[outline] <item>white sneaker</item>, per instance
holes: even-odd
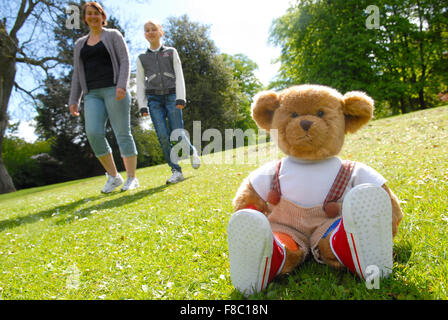
[[[174,184],[176,183],[184,180],[183,174],[182,173],[178,171],[174,171],[172,176],[165,182],[168,184]]]
[[[382,188],[371,184],[361,184],[352,189],[344,198],[342,213],[343,221],[353,261],[358,275],[364,279],[366,278],[366,272],[371,272],[367,269],[373,266],[379,269],[381,277],[387,277],[391,274],[393,266],[393,249],[392,226],[392,207],[390,198],[386,191]]]
[[[120,174],[118,172],[117,176],[114,177],[106,173],[106,175],[108,178],[108,179],[105,186],[104,187],[101,192],[106,194],[111,192],[114,190],[124,182],[124,181]]]
[[[138,187],[139,187],[139,182],[137,178],[135,177],[128,177],[126,181],[121,189],[121,191],[125,191],[134,189]]]
[[[275,238],[272,232],[270,224],[267,218],[260,212],[250,209],[244,209],[235,213],[231,218],[227,227],[229,260],[231,281],[235,288],[246,296],[259,292],[266,288],[271,279],[270,275],[275,276],[282,270],[286,254],[284,247]],[[276,251],[281,250],[283,258],[273,258],[274,244],[276,247]]]
[[[198,169],[200,167],[201,161],[201,160],[196,149],[195,149],[193,153],[190,157],[190,161],[193,168],[194,169]]]

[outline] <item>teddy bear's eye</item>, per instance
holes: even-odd
[[[319,110],[317,114],[318,117],[322,118],[324,116],[324,112],[321,110]]]
[[[294,112],[291,114],[292,119],[293,118],[295,118],[299,116],[298,113]]]

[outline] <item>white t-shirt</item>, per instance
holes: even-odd
[[[342,164],[342,159],[335,157],[318,161],[305,161],[289,156],[282,159],[282,163],[279,174],[279,178],[281,191],[283,197],[296,204],[303,207],[312,207],[322,205],[333,184]],[[262,199],[267,201],[268,194],[271,189],[273,176],[275,175],[277,160],[265,164],[249,174],[249,180],[255,190]],[[357,185],[365,183],[370,183],[381,186],[387,181],[383,176],[370,167],[362,163],[356,162],[351,178],[345,191],[343,197],[352,188]]]

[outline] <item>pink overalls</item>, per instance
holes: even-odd
[[[345,160],[342,165],[322,206],[318,206],[307,208],[299,206],[292,202],[281,196],[281,192],[279,180],[279,173],[281,165],[281,159],[277,165],[272,184],[271,190],[276,196],[271,198],[279,198],[278,203],[270,203],[271,213],[268,217],[273,232],[279,232],[284,233],[292,237],[305,253],[303,259],[304,260],[311,249],[313,256],[317,262],[324,263],[320,257],[320,253],[317,246],[319,241],[328,229],[336,220],[340,219],[341,211],[334,217],[328,217],[324,209],[327,204],[331,202],[342,202],[341,198],[350,180],[356,162]]]

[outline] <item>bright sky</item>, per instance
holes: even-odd
[[[149,19],[154,19],[164,24],[167,18],[173,16],[178,17],[186,13],[191,21],[205,24],[210,26],[210,38],[214,41],[220,52],[231,54],[243,53],[258,64],[259,68],[257,75],[260,81],[267,85],[276,74],[278,70],[278,65],[271,64],[273,60],[279,56],[281,50],[268,44],[269,29],[274,19],[283,15],[289,6],[290,0],[228,0],[224,1],[212,0],[142,0],[138,1],[104,0],[105,10],[110,9],[121,21],[132,21],[127,27],[136,31],[132,33],[127,32],[127,37],[131,42],[133,49],[144,49],[147,42],[143,36],[143,24]]]
[[[205,24],[210,26],[210,37],[215,43],[221,53],[235,54],[242,53],[246,55],[257,64],[259,68],[256,74],[259,80],[266,85],[276,75],[279,65],[272,62],[280,55],[280,48],[276,48],[268,44],[269,29],[274,19],[283,15],[290,5],[290,0],[228,0],[224,1],[210,0],[135,0],[128,1],[115,0],[103,0],[104,9],[120,20],[121,27],[126,31],[126,36],[130,42],[130,51],[134,55],[145,49],[146,41],[143,36],[143,24],[149,19],[155,19],[163,24],[167,22],[167,18],[173,16],[178,17],[186,13],[191,21]],[[34,138],[29,115],[23,119],[18,116],[21,112],[11,112],[12,120],[25,120],[20,129],[19,135],[31,142]],[[132,69],[135,69],[135,56],[131,56]]]

